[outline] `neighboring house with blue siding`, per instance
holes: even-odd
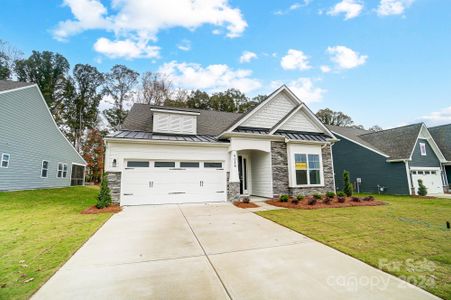
[[[84,183],[84,170],[86,163],[58,128],[37,85],[28,83],[0,80],[0,190],[16,190],[61,187],[73,185],[80,185]]]
[[[446,124],[444,125],[428,128],[435,141],[439,147],[444,156],[445,156],[446,162],[442,164],[443,175],[446,187],[447,192],[451,191],[451,124]]]
[[[422,180],[427,189],[429,194],[443,194],[445,184],[442,165],[446,160],[424,123],[419,123],[376,132],[347,127],[327,126],[340,141],[335,143],[332,148],[337,189],[341,189],[343,185],[343,170],[349,170],[355,189],[361,192],[395,194],[417,194],[418,188],[418,180]]]

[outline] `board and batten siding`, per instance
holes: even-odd
[[[0,190],[16,190],[70,186],[70,180],[72,163],[85,165],[84,161],[66,139],[56,126],[37,87],[29,87],[0,93],[0,153],[6,153],[10,154],[9,168],[0,168]],[[68,173],[66,178],[57,178],[57,166],[59,162],[68,164]],[[41,167],[43,159],[49,161],[48,178],[41,178]]]
[[[257,111],[247,120],[241,124],[241,126],[259,128],[271,128],[275,125],[293,109],[295,105],[288,97],[285,93],[280,93],[273,99],[267,103]]]
[[[316,126],[314,124],[310,118],[302,111],[298,111],[288,120],[279,128],[282,130],[298,131],[307,132],[324,132]]]
[[[412,155],[412,159],[410,163],[408,164],[412,167],[441,167],[441,165],[440,161],[433,150],[428,141],[429,140],[423,139],[418,139],[413,152]],[[421,153],[420,147],[420,143],[424,143],[426,147],[426,156],[422,156]]]
[[[251,170],[252,178],[251,176],[252,190],[251,189],[252,195],[264,197],[273,197],[272,184],[271,157],[270,153],[259,151],[251,151]]]
[[[337,190],[342,190],[344,185],[343,178],[343,171],[346,170],[350,172],[351,181],[355,182],[357,178],[361,178],[360,191],[368,193],[378,193],[378,185],[385,187],[386,191],[383,193],[392,194],[409,194],[409,189],[406,168],[404,162],[386,162],[387,158],[352,142],[340,136],[340,141],[335,143],[332,147],[335,176]]]
[[[197,116],[190,115],[186,115],[170,113],[166,113],[154,112],[153,117],[153,131],[155,132],[177,134],[196,134],[197,120]]]

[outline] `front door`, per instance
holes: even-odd
[[[248,189],[247,176],[247,158],[240,155],[239,157],[238,155],[238,166],[240,182],[240,194],[246,194]]]

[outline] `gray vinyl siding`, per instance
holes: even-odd
[[[72,163],[85,165],[85,163],[57,128],[37,88],[35,86],[27,88],[0,93],[0,153],[7,153],[11,156],[8,168],[0,168],[0,190],[15,190],[70,186],[70,180]],[[66,178],[57,178],[57,162],[66,163],[68,167],[68,173]],[[41,167],[43,159],[49,161],[48,178],[41,178]]]
[[[360,191],[367,193],[378,193],[378,185],[386,187],[386,194],[409,194],[408,184],[405,164],[401,162],[392,163],[386,162],[387,158],[345,139],[340,137],[341,140],[333,145],[332,149],[333,153],[335,175],[337,191],[344,187],[343,178],[343,171],[347,169],[350,173],[351,181],[355,182],[357,178],[361,178]]]
[[[424,139],[418,139],[414,149],[411,162],[409,164],[410,166],[421,167],[439,167],[442,165],[441,164],[435,153],[431,147],[428,141]],[[420,150],[420,143],[425,143],[426,147],[426,156],[422,156]]]

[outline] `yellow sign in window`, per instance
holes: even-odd
[[[305,162],[299,162],[295,163],[295,166],[296,170],[306,170],[307,168],[307,163]]]

